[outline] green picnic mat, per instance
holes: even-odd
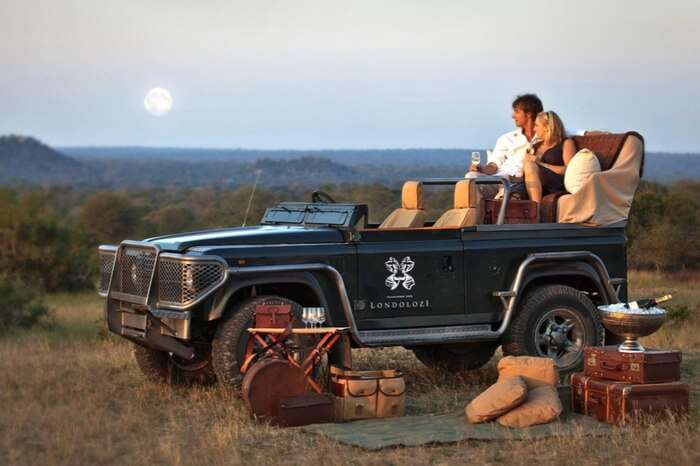
[[[302,431],[323,435],[341,443],[355,446],[370,450],[377,450],[388,447],[403,446],[415,446],[433,443],[451,443],[469,439],[482,440],[515,440],[545,438],[555,436],[572,436],[580,433],[586,435],[608,435],[613,428],[590,417],[572,413],[564,413],[556,422],[525,428],[505,428],[495,422],[476,424],[466,422],[464,414],[460,412],[439,415],[408,416],[396,418],[374,419],[332,424],[317,424],[301,427]]]

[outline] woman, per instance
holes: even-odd
[[[559,116],[554,111],[546,111],[538,114],[535,121],[535,136],[538,142],[534,144],[534,151],[526,155],[523,169],[526,188],[530,199],[540,204],[543,194],[565,191],[564,178],[566,167],[575,154],[576,150],[573,140],[565,137],[565,128]]]

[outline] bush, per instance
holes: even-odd
[[[669,320],[682,322],[687,320],[690,318],[691,314],[690,308],[686,305],[668,305],[666,309]]]
[[[43,297],[40,292],[18,281],[5,276],[0,276],[0,296],[2,296],[0,303],[0,334],[1,334],[14,327],[28,328],[34,325],[43,317],[49,314],[49,310],[43,301]]]

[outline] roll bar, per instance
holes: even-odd
[[[498,176],[479,176],[479,177],[469,179],[478,184],[499,184],[503,185],[504,192],[503,201],[498,215],[496,224],[504,224],[506,211],[510,196],[510,184],[506,179]],[[466,178],[429,178],[420,180],[425,185],[453,185]]]

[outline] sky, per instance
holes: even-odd
[[[94,0],[0,0],[0,132],[33,136],[53,146],[117,145],[282,149],[451,147],[491,147],[499,135],[513,128],[510,105],[517,93],[537,92],[547,109],[558,112],[568,129],[637,130],[645,137],[648,151],[700,152],[700,84],[700,3],[696,0],[639,1],[449,0],[342,0],[247,1],[231,0]],[[158,118],[144,111],[143,98],[156,85],[170,90],[174,100],[172,112]]]

